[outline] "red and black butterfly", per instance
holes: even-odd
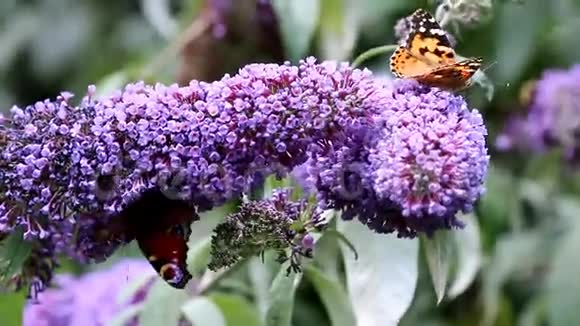
[[[116,246],[114,244],[125,243],[136,240],[139,247],[149,262],[157,272],[167,283],[175,288],[183,289],[192,276],[188,271],[186,262],[188,249],[187,242],[191,233],[191,223],[199,218],[194,207],[183,201],[170,199],[157,189],[151,189],[141,194],[137,199],[126,206],[119,216],[114,216],[109,223],[97,227],[93,224],[91,228],[93,242],[112,244],[106,253],[96,253],[86,252],[87,257],[98,256],[105,258],[110,255]]]
[[[136,240],[140,249],[158,274],[170,285],[181,290],[193,276],[188,272],[186,261],[188,248],[187,242],[191,232],[190,224],[198,218],[195,208],[182,201],[168,198],[159,190],[149,190],[140,196],[140,198],[130,204],[123,210],[120,221],[122,221],[126,241]]]

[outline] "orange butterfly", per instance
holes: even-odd
[[[468,87],[471,83],[471,78],[481,66],[483,58],[471,58],[459,61],[455,52],[444,31],[430,14],[423,9],[419,9],[410,16],[411,32],[390,57],[390,67],[393,74],[400,78],[411,78],[429,86],[453,90],[458,90]]]

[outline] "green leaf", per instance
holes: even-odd
[[[143,304],[133,304],[125,308],[116,314],[109,320],[104,324],[107,326],[124,326],[129,324],[129,322],[139,314],[143,308]]]
[[[337,226],[355,246],[360,249],[358,260],[354,258],[349,249],[342,244],[342,249],[345,265],[345,270],[349,294],[357,320],[357,325],[373,326],[382,325],[396,325],[409,307],[413,299],[418,277],[418,257],[419,243],[417,239],[399,239],[394,235],[376,234],[358,221],[352,221],[348,222],[340,220]]]
[[[432,239],[422,235],[421,237],[424,247],[425,254],[437,300],[437,305],[441,302],[445,295],[450,265],[451,242],[453,239],[449,231],[445,230],[439,230],[434,233]]]
[[[320,10],[320,0],[273,0],[272,4],[278,18],[286,54],[292,61],[296,62],[304,57],[308,52],[311,40],[317,28]]]
[[[325,232],[325,236],[329,237],[333,237],[337,239],[340,243],[344,244],[344,246],[350,250],[355,260],[358,259],[358,253],[355,246],[354,245],[343,233],[339,231],[334,229],[330,229]]]
[[[539,264],[547,259],[548,253],[546,244],[543,240],[546,235],[539,232],[527,232],[529,233],[518,232],[498,239],[493,256],[483,273],[482,288],[483,305],[484,307],[482,325],[492,325],[497,317],[500,310],[499,302],[502,294],[501,290],[504,284],[512,277],[516,275],[520,275],[536,268]]]
[[[545,30],[546,26],[545,22],[549,16],[549,3],[544,0],[527,0],[525,6],[518,5],[514,3],[508,3],[502,6],[497,12],[498,18],[496,24],[496,32],[494,33],[496,41],[496,54],[497,62],[496,77],[498,84],[507,83],[516,81],[523,72],[536,50],[542,48],[538,46],[542,40],[541,33]]]
[[[5,239],[3,241],[0,247],[0,281],[2,282],[6,281],[20,270],[23,264],[30,255],[32,248],[32,244],[29,242],[23,239],[23,232],[20,230],[13,232]]]
[[[386,21],[385,23],[385,18],[403,10],[408,7],[411,11],[411,7],[415,5],[411,2],[405,1],[365,0],[350,0],[357,5],[351,10],[356,10],[362,24],[374,30],[377,30],[377,24],[384,26],[390,26]]]
[[[518,181],[506,170],[498,167],[492,164],[489,169],[485,183],[486,190],[486,194],[481,198],[478,209],[478,216],[488,228],[496,229],[500,230],[506,227],[507,222],[511,222],[512,227],[518,229],[522,222],[519,187]],[[509,198],[505,195],[507,193],[511,194]]]
[[[333,326],[347,326],[356,325],[356,319],[348,295],[345,290],[339,282],[330,278],[320,270],[310,265],[305,268],[305,275],[314,286],[324,304],[329,317]]]
[[[545,296],[537,296],[528,304],[520,315],[518,321],[518,326],[530,326],[547,325],[546,312],[546,303]]]
[[[464,229],[453,231],[453,237],[455,244],[455,249],[457,261],[453,280],[447,292],[448,297],[452,299],[463,293],[473,282],[481,266],[481,262],[482,254],[481,249],[480,228],[476,217],[473,213],[462,216],[462,220],[466,224]]]
[[[155,275],[148,274],[144,274],[138,276],[133,279],[119,291],[117,298],[117,304],[125,304],[141,289],[149,282],[150,282]]]
[[[572,229],[564,236],[553,260],[552,267],[547,279],[547,303],[549,324],[557,326],[562,325],[580,325],[580,315],[577,310],[580,306],[580,261],[577,256],[580,251],[580,223],[576,222]]]
[[[344,60],[349,57],[357,39],[358,33],[359,17],[356,16],[357,11],[353,10],[356,5],[352,0],[321,0],[320,35],[320,45],[323,59],[328,60]]]
[[[246,299],[243,296],[227,294],[217,293],[210,296],[212,300],[220,309],[226,321],[226,325],[231,326],[243,325],[244,326],[262,326],[263,323],[256,308]]]
[[[210,260],[211,242],[211,237],[208,236],[204,239],[198,240],[194,245],[189,244],[189,249],[187,255],[187,266],[189,271],[194,277],[201,276],[206,269],[208,264]]]
[[[0,293],[0,314],[2,322],[2,326],[21,326],[22,324],[23,310],[26,304],[26,293],[22,292]]]
[[[113,92],[122,88],[129,80],[129,75],[123,70],[121,70],[110,74],[101,79],[96,85],[96,97],[104,97],[108,96]]]
[[[269,301],[266,316],[266,324],[269,326],[290,326],[294,303],[296,289],[301,280],[302,274],[291,273],[290,275],[287,275],[287,264],[283,264],[273,281],[269,293]]]
[[[194,297],[188,301],[181,307],[184,317],[193,325],[199,325],[226,326],[226,321],[219,307],[211,300],[205,297]],[[169,324],[173,326],[177,324]]]
[[[263,263],[260,258],[257,257],[250,260],[249,265],[249,276],[252,286],[254,294],[255,302],[261,317],[265,319],[268,310],[269,302],[269,293],[270,289],[269,286],[274,276],[273,274],[266,264]]]
[[[139,326],[153,326],[166,325],[170,326],[177,325],[181,317],[182,312],[181,307],[188,299],[187,293],[183,290],[174,289],[161,279],[157,278],[148,293],[147,297],[143,303],[143,308],[139,316]]]
[[[328,277],[334,280],[339,280],[339,264],[341,254],[339,244],[336,238],[331,236],[327,236],[325,231],[322,237],[318,240],[315,247],[314,256],[314,264]]]

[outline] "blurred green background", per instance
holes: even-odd
[[[351,60],[368,48],[395,43],[393,28],[398,20],[421,7],[433,12],[443,1],[389,0],[274,0],[270,11],[256,5],[256,0],[123,0],[0,0],[0,109],[6,114],[12,105],[24,105],[55,96],[64,89],[81,96],[89,84],[96,84],[101,95],[135,80],[185,84],[192,79],[211,81],[248,63],[293,61],[311,54],[323,59]],[[476,209],[478,225],[463,258],[471,262],[473,271],[465,291],[453,298],[446,298],[438,306],[425,260],[421,258],[419,283],[410,309],[401,321],[401,325],[580,325],[580,179],[576,170],[563,165],[557,150],[541,155],[526,153],[498,153],[493,147],[496,136],[512,113],[525,111],[523,86],[527,81],[537,79],[546,68],[566,68],[580,61],[580,0],[461,1],[444,1],[453,5],[461,3],[475,6],[460,10],[475,10],[475,19],[467,25],[458,18],[446,26],[457,40],[457,52],[463,56],[483,56],[484,71],[488,78],[487,89],[475,86],[466,93],[472,106],[482,111],[489,131],[488,141],[492,162],[487,181],[487,192]],[[24,294],[0,294],[0,326],[20,325]],[[296,310],[313,318],[303,317],[307,325],[324,313],[320,302],[309,302],[307,291],[303,299],[297,299]],[[388,76],[388,53],[364,63],[377,74]],[[60,270],[79,273],[87,269],[66,263]],[[129,247],[118,256],[139,254]],[[485,96],[491,87],[494,91],[491,100]]]

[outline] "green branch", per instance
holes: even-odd
[[[352,67],[355,68],[359,67],[361,64],[370,59],[376,56],[391,52],[392,52],[399,46],[395,44],[390,44],[392,45],[386,45],[373,48],[370,49],[364,52],[357,57],[352,63]]]

